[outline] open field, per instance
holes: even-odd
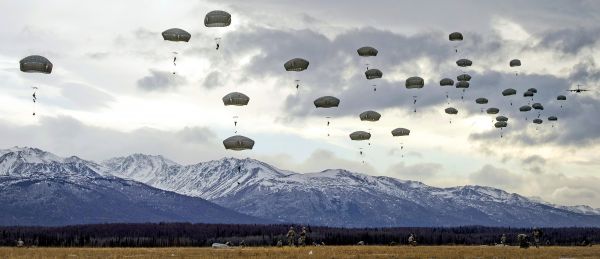
[[[420,246],[416,247],[400,246],[327,246],[325,247],[284,248],[262,247],[232,248],[228,249],[198,248],[20,248],[4,247],[0,248],[0,258],[144,258],[600,258],[600,246],[592,247],[549,247],[522,249],[514,247],[462,246]]]

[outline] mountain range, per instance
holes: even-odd
[[[347,227],[448,226],[471,225],[525,227],[536,226],[600,226],[600,210],[585,206],[559,206],[490,187],[470,186],[443,188],[432,187],[416,181],[408,181],[382,176],[373,176],[336,169],[303,174],[282,170],[257,160],[228,158],[190,165],[181,165],[161,156],[137,154],[109,159],[98,163],[74,157],[62,158],[41,150],[32,148],[13,148],[0,151],[0,206],[10,209],[0,213],[0,224],[74,224],[96,222],[131,222],[172,221],[239,223],[291,223]]]

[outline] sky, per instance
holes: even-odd
[[[159,154],[185,165],[226,157],[255,158],[283,169],[305,173],[335,168],[418,181],[434,186],[481,185],[490,186],[564,205],[585,204],[600,208],[600,123],[597,116],[600,105],[600,3],[596,1],[351,1],[204,1],[65,1],[0,1],[0,66],[0,148],[31,145],[63,156],[75,155],[97,161],[134,153]],[[50,75],[21,73],[17,61],[33,54],[45,56],[55,65]],[[252,151],[226,151],[221,142],[236,131],[257,141]],[[538,112],[520,113],[517,108],[532,101],[521,94],[531,86],[538,90],[533,101],[543,104],[542,125],[531,124]],[[224,28],[208,28],[203,25],[204,15],[212,10],[225,10],[232,14],[232,24]],[[439,85],[440,78],[454,78],[463,72],[472,75],[471,86],[464,92]],[[160,32],[177,26],[193,34],[189,43],[164,42]],[[242,107],[224,107],[221,97],[236,90],[250,96],[250,104]],[[502,133],[492,125],[494,117],[481,112],[481,108],[497,107],[510,120]],[[283,63],[298,56],[311,62],[307,70],[300,72],[285,72]],[[341,101],[339,108],[315,109],[313,99],[327,95],[337,96]],[[371,143],[350,141],[349,133],[359,130],[372,132]],[[424,89],[405,89],[405,79],[416,75],[425,79]],[[372,109],[383,115],[378,122],[360,122],[359,113]],[[367,45],[379,49],[377,57],[358,57],[356,49]],[[364,75],[366,65],[383,71],[382,79],[367,80]],[[411,129],[410,136],[393,138],[390,131],[399,127]],[[38,86],[36,116],[32,116],[31,86]],[[448,33],[462,31],[465,40],[459,43],[449,42]],[[463,57],[473,61],[472,67],[458,68],[455,62]],[[565,92],[579,84],[592,91],[581,94]],[[500,93],[508,87],[518,90],[516,96],[504,97]],[[446,107],[455,107],[460,112],[453,116],[443,113]],[[509,68],[510,59],[521,59],[522,67]],[[473,101],[480,96],[490,99],[484,107]],[[556,101],[558,94],[567,95],[567,102]],[[558,116],[556,123],[548,123],[547,116]],[[172,66],[173,52],[177,52],[177,67]],[[215,50],[215,38],[220,38],[220,50]],[[301,80],[297,91],[295,80]],[[233,115],[238,117],[235,129]]]

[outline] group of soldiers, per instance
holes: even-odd
[[[308,236],[308,232],[306,228],[307,227],[302,227],[302,231],[298,234],[293,226],[290,226],[289,230],[286,235],[287,239],[287,244],[290,246],[306,246],[306,244]],[[278,247],[282,247],[283,243],[280,239],[277,244]],[[299,237],[296,239],[297,234]]]

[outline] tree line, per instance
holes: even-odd
[[[222,243],[229,242],[236,245],[242,242],[248,246],[275,246],[280,239],[285,245],[290,225],[254,225],[220,224],[162,223],[120,223],[116,224],[97,224],[54,227],[24,226],[0,226],[0,246],[15,246],[18,240],[22,240],[26,246],[63,247],[168,247],[173,246],[186,247],[209,246],[214,242]],[[500,238],[504,233],[508,244],[517,245],[517,235],[523,233],[531,235],[532,228],[508,228],[475,226],[453,227],[416,227],[380,228],[340,228],[316,226],[306,226],[308,231],[308,244],[343,245],[354,245],[361,241],[368,245],[408,244],[408,238],[411,234],[415,235],[417,243],[423,245],[492,245],[500,243]],[[572,227],[568,228],[540,228],[543,232],[542,244],[571,246],[600,243],[600,228],[591,228]],[[294,230],[300,231],[301,226],[297,225]]]

